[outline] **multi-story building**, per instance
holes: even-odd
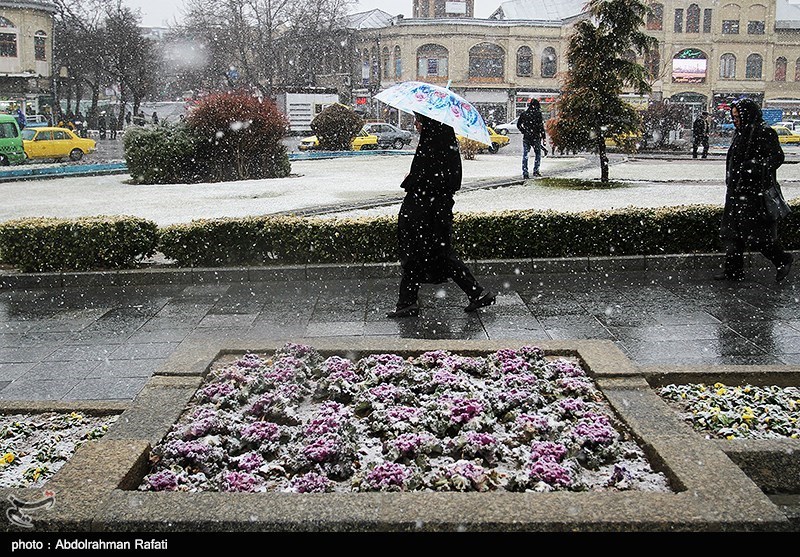
[[[532,97],[539,98],[546,113],[558,97],[562,77],[567,69],[566,52],[574,23],[587,17],[584,0],[511,0],[502,3],[488,19],[473,18],[471,1],[453,3],[436,0],[416,0],[412,19],[382,13],[388,24],[359,32],[358,55],[362,88],[373,92],[402,81],[417,80],[446,85],[474,103],[490,123],[514,119]],[[646,106],[648,101],[665,99],[690,106],[693,113],[712,109],[720,119],[727,117],[725,109],[731,99],[749,95],[765,107],[782,107],[787,116],[800,116],[800,4],[795,0],[666,0],[649,3],[652,10],[644,30],[659,40],[658,50],[641,60],[651,77],[652,91],[645,99],[626,93],[632,103]],[[389,119],[399,116],[387,110]]]
[[[0,112],[5,112],[12,108],[23,108],[28,115],[46,111],[53,102],[53,71],[52,62],[53,16],[56,10],[55,4],[49,0],[16,0],[8,1],[0,0]]]

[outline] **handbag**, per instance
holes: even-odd
[[[785,218],[791,213],[791,208],[785,200],[777,180],[772,180],[770,185],[762,194],[762,201],[765,214],[768,220],[775,221]]]

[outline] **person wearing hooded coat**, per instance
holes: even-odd
[[[418,294],[422,283],[440,284],[452,279],[467,295],[469,303],[463,310],[470,313],[496,302],[496,294],[483,288],[455,252],[452,245],[454,193],[461,188],[462,168],[458,142],[453,128],[420,114],[416,114],[416,125],[420,138],[409,172],[401,186],[406,192],[398,217],[398,231],[399,257],[402,269],[398,300],[395,310],[386,314],[391,318],[406,317],[419,315]]]
[[[541,162],[542,149],[542,145],[546,140],[546,133],[544,125],[540,102],[536,98],[531,98],[528,104],[528,108],[520,114],[517,124],[517,127],[523,136],[523,146],[522,163],[523,179],[529,179],[528,160],[529,152],[532,148],[534,153],[533,177],[540,177],[541,175],[539,171]]]
[[[723,272],[714,276],[715,280],[744,281],[744,252],[747,247],[759,251],[777,267],[776,282],[782,281],[789,273],[793,259],[792,255],[783,249],[777,234],[778,222],[768,217],[763,208],[762,195],[776,177],[776,169],[783,164],[785,156],[775,131],[763,121],[761,107],[751,99],[742,99],[732,104],[731,109],[735,130],[726,158],[726,194],[721,229],[721,237],[726,252]]]

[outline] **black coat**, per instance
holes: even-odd
[[[452,127],[424,118],[418,146],[408,174],[401,185],[406,194],[398,216],[398,232],[399,258],[405,272],[412,271],[421,278],[421,282],[438,284],[447,281],[447,259],[452,256],[453,194],[461,188],[462,168],[459,145]]]
[[[775,222],[767,217],[764,211],[761,198],[762,194],[776,178],[776,169],[783,164],[785,156],[775,131],[763,121],[760,107],[754,102],[748,99],[736,102],[742,122],[735,132],[727,154],[726,165],[726,196],[722,227],[722,237],[744,239],[755,247],[774,241],[776,232]]]
[[[709,125],[707,121],[704,117],[700,116],[696,118],[693,124],[693,137],[696,142],[700,142],[705,141],[709,139]]]
[[[517,127],[522,134],[525,140],[530,144],[535,144],[544,140],[546,136],[541,108],[530,107],[523,111],[520,115],[517,122]]]

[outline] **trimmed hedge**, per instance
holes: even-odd
[[[72,219],[38,218],[15,220],[0,224],[0,260],[25,272],[80,271],[135,267],[143,259],[158,251],[181,267],[214,267],[276,264],[361,263],[393,262],[397,260],[396,216],[349,219],[329,219],[283,216],[270,216],[198,220],[159,229],[155,223],[135,217],[119,216]],[[665,208],[634,208],[576,213],[530,210],[470,214],[457,212],[454,221],[454,247],[464,259],[507,259],[710,253],[723,251],[719,236],[722,207],[707,205],[696,205]],[[795,211],[781,224],[780,237],[787,249],[800,249],[800,199],[789,201]]]
[[[84,271],[135,267],[142,259],[153,255],[157,247],[159,234],[157,224],[142,218],[127,216],[99,216],[74,219],[44,218],[30,218],[8,221],[0,224],[0,260],[24,272],[51,272]]]

